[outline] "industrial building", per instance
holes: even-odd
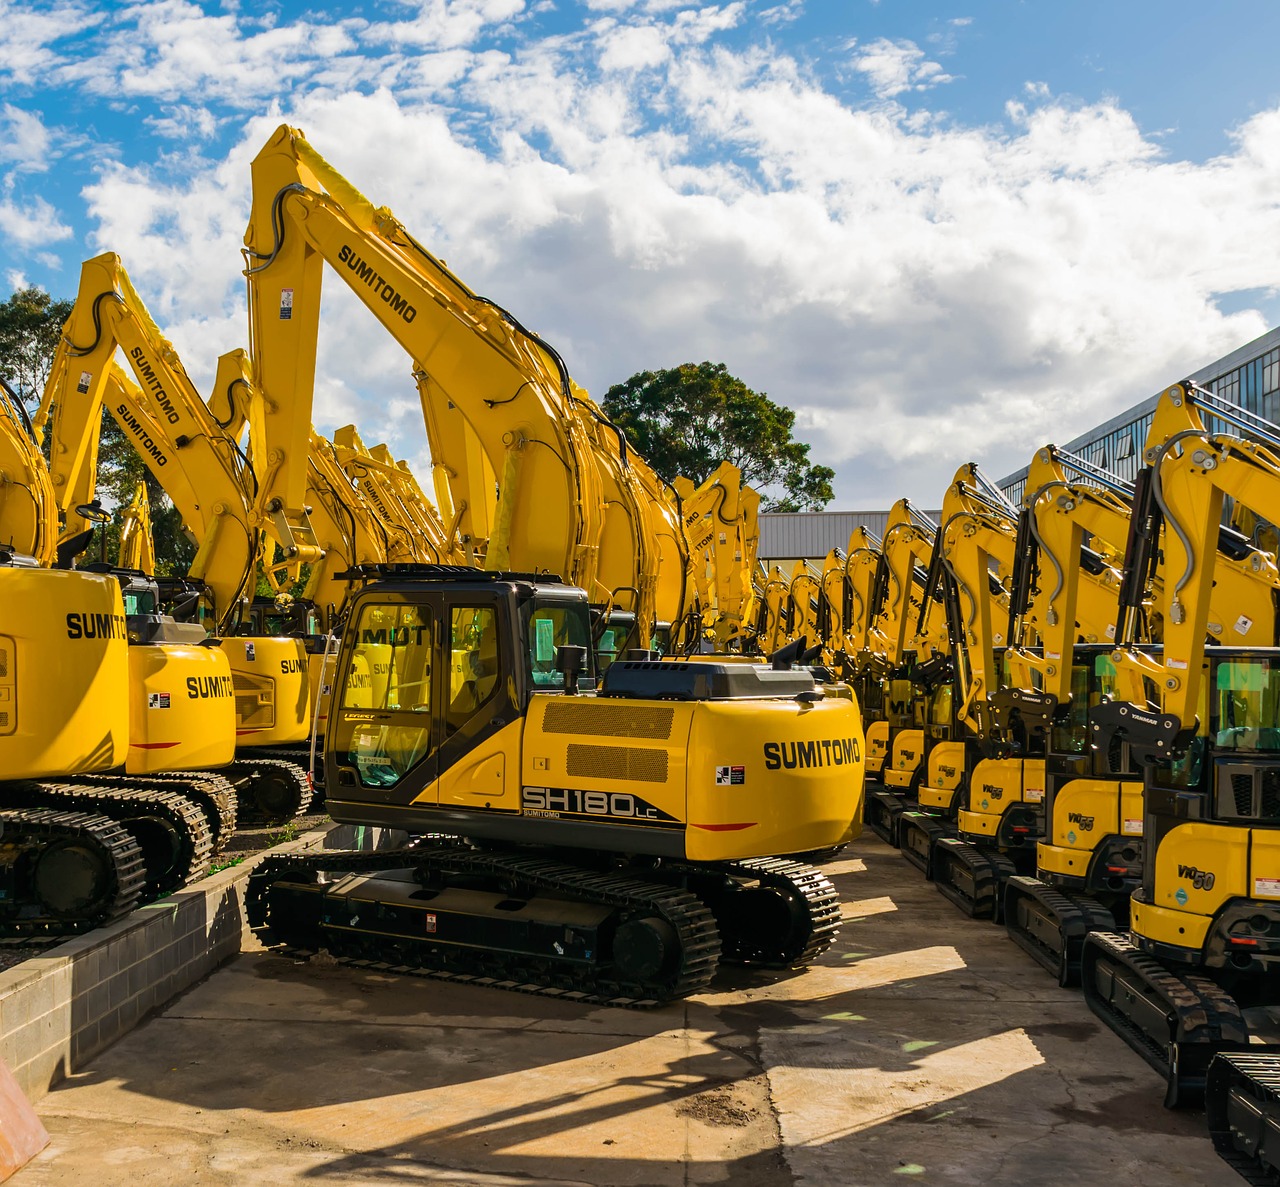
[[[781,565],[788,573],[798,558],[821,563],[833,547],[845,548],[852,528],[861,524],[878,537],[882,535],[888,516],[887,510],[802,513],[769,513],[760,515],[760,559],[766,566]],[[1280,421],[1280,326],[1186,377],[1246,409],[1273,421]],[[1159,397],[1158,391],[1118,415],[1063,444],[1063,448],[1132,482],[1141,464],[1142,447]],[[1022,497],[1027,471],[1024,467],[998,481],[998,485],[1016,505]],[[925,512],[936,519],[940,512]]]

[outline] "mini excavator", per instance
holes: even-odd
[[[1093,930],[1085,937],[1080,973],[1088,1005],[1166,1077],[1168,1106],[1199,1100],[1213,1054],[1247,1047],[1253,1035],[1267,1037],[1280,953],[1280,705],[1274,614],[1257,623],[1237,619],[1233,629],[1251,640],[1246,646],[1208,645],[1212,586],[1221,568],[1219,543],[1225,498],[1230,497],[1271,519],[1280,503],[1280,428],[1187,381],[1165,391],[1158,403],[1143,459],[1151,498],[1136,515],[1112,657],[1119,672],[1143,680],[1144,700],[1115,701],[1092,708],[1089,721],[1100,749],[1119,737],[1144,770],[1141,881],[1130,898],[1128,935]],[[1150,571],[1161,522],[1164,565],[1157,601],[1162,612],[1162,649],[1157,655],[1133,645],[1135,594]],[[1274,1124],[1280,1113],[1271,1096],[1257,1124]],[[1246,435],[1210,430],[1210,420]]]

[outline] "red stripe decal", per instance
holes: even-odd
[[[692,823],[692,827],[708,831],[740,831],[751,827],[755,827],[757,822],[745,822],[743,823],[701,824]]]
[[[174,747],[181,743],[177,741],[169,742],[137,743],[130,743],[131,747],[146,749],[161,749]]]

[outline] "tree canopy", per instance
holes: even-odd
[[[721,363],[687,363],[671,369],[638,373],[607,390],[601,406],[608,417],[626,432],[629,440],[660,476],[670,482],[679,474],[700,485],[723,460],[741,469],[744,482],[762,492],[762,511],[821,510],[833,497],[834,470],[808,461],[809,446],[792,438],[796,413],[748,387]]]
[[[65,299],[55,300],[43,289],[28,287],[16,291],[0,305],[0,374],[30,408],[34,408],[42,396],[63,324],[70,315],[73,301]]]

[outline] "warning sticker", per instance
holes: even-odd
[[[1242,613],[1236,621],[1235,625],[1235,629],[1238,634],[1243,635],[1247,634],[1253,624],[1253,620]]]
[[[280,298],[279,320],[291,320],[293,306],[294,290],[291,288],[282,288]]]
[[[716,766],[715,771],[715,786],[741,785],[745,783],[745,766]]]
[[[256,657],[255,643],[246,641],[244,645],[245,649],[245,656],[247,661],[254,661]]]
[[[87,393],[92,381],[92,374],[86,371],[80,373],[79,379],[77,385],[77,393],[82,394]]]
[[[169,709],[171,706],[171,695],[167,692],[154,692],[148,694],[148,709]]]
[[[1125,835],[1143,835],[1143,821],[1139,818],[1124,818],[1122,825],[1122,833]]]
[[[1115,624],[1108,624],[1105,631],[1105,634],[1108,639],[1114,640],[1116,632]]]
[[[433,934],[437,932],[437,913],[424,913],[424,928],[426,933]]]
[[[1172,659],[1168,659],[1166,663],[1167,668],[1184,670],[1188,668],[1188,662],[1184,660]]]
[[[1255,878],[1254,883],[1254,894],[1258,896],[1280,897],[1280,879],[1260,878]]]
[[[1024,794],[1024,798],[1026,802],[1031,802],[1035,803],[1043,801],[1045,793],[1043,788],[1037,787],[1026,787]]]

